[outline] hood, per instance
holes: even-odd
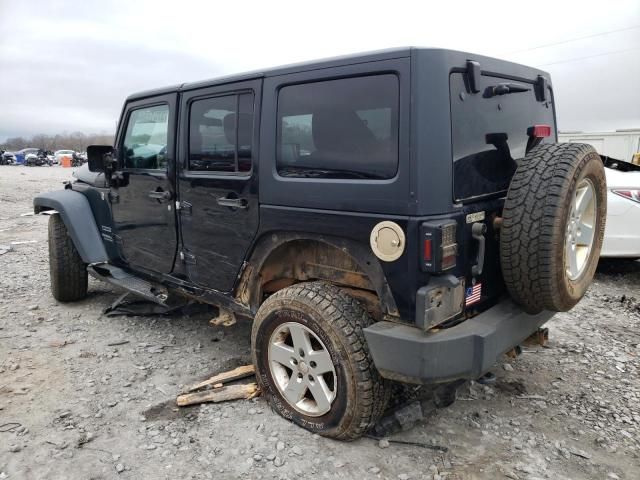
[[[102,188],[106,187],[104,175],[102,172],[91,172],[88,167],[88,164],[84,164],[74,171],[72,175],[80,182],[86,183],[92,185],[96,187]]]

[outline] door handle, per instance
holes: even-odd
[[[167,200],[171,199],[171,192],[169,191],[157,190],[155,191],[150,191],[148,194],[149,198],[161,200]]]
[[[244,209],[248,208],[248,202],[245,198],[240,198],[219,197],[217,200],[218,205],[227,207]]]

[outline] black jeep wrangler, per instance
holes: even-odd
[[[36,196],[35,213],[55,209],[48,226],[52,296],[66,303],[87,296],[87,273],[163,304],[176,294],[217,306],[226,321],[241,317],[253,320],[252,351],[260,386],[273,407],[283,416],[308,429],[333,438],[356,439],[378,420],[388,401],[391,381],[438,384],[483,376],[503,353],[516,346],[558,312],[570,309],[581,299],[592,279],[603,239],[606,206],[606,187],[602,161],[589,145],[556,143],[554,92],[547,72],[472,54],[436,49],[405,48],[315,62],[143,92],[128,97],[123,108],[114,146],[90,146],[88,164],[65,189]]]

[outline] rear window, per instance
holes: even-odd
[[[513,83],[522,85],[530,90],[496,96],[489,96],[484,93],[470,94],[465,84],[463,73],[455,73],[450,76],[450,87],[453,159],[454,167],[454,200],[459,201],[506,192],[517,165],[516,161],[525,156],[528,138],[527,129],[535,124],[545,124],[555,128],[552,98],[550,91],[545,102],[537,100],[533,84],[502,79],[497,77],[483,76],[483,88],[504,83]],[[543,141],[554,141],[551,137]]]
[[[281,89],[278,98],[278,130],[277,169],[280,176],[291,177],[387,179],[395,176],[398,164],[398,119],[399,87],[397,78],[393,73],[363,77],[357,77],[287,86]]]

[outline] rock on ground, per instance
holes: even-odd
[[[493,370],[497,378],[494,384],[471,383],[460,389],[457,403],[428,417],[411,430],[390,438],[448,447],[448,453],[392,442],[382,451],[377,441],[366,438],[349,443],[327,440],[296,427],[272,412],[262,399],[176,409],[173,400],[182,387],[217,371],[245,363],[249,354],[250,324],[241,322],[226,329],[208,324],[209,316],[162,318],[102,317],[100,312],[121,293],[110,286],[91,280],[89,298],[79,303],[59,304],[49,295],[46,216],[19,216],[29,210],[35,193],[63,187],[61,181],[70,179],[70,168],[0,167],[0,246],[32,240],[36,243],[17,243],[0,258],[0,425],[0,478],[60,478],[82,480],[89,478],[186,478],[190,479],[317,478],[407,479],[438,478],[451,480],[511,478],[631,479],[640,478],[640,265],[636,262],[604,262],[586,298],[571,312],[557,315],[548,325],[551,334],[548,348],[526,346],[518,359],[501,360]]]

